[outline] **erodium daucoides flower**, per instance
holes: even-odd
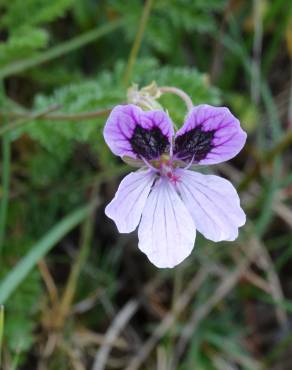
[[[216,242],[224,240],[232,241],[238,237],[238,228],[245,223],[246,217],[240,206],[240,201],[237,192],[230,182],[218,176],[201,174],[190,169],[195,165],[209,165],[227,161],[239,153],[246,141],[246,134],[240,127],[240,123],[226,107],[214,107],[206,104],[193,107],[189,112],[182,127],[175,134],[172,122],[167,114],[162,110],[144,111],[136,105],[117,105],[111,112],[104,129],[104,139],[114,154],[130,161],[135,165],[140,165],[140,169],[127,175],[121,182],[114,198],[107,206],[104,213],[116,223],[119,232],[126,233],[134,231],[138,225],[139,249],[146,254],[150,261],[158,267],[174,267],[185,259],[193,249],[197,230],[207,238]]]

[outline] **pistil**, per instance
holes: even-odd
[[[162,177],[167,177],[171,182],[175,183],[178,181],[179,177],[175,174],[174,169],[175,168],[172,160],[169,155],[163,154],[160,158],[159,164],[159,168],[160,174]]]

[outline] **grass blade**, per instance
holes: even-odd
[[[10,138],[9,134],[5,134],[2,139],[2,192],[1,196],[0,219],[0,257],[5,236],[6,221],[8,206],[9,198],[9,194],[10,172],[10,161],[11,157],[10,148]]]
[[[0,305],[0,366],[1,368],[2,358],[2,346],[4,331],[4,306],[2,305]]]
[[[40,240],[34,245],[32,247],[29,253],[24,257],[19,262],[4,279],[0,284],[0,301],[3,305],[6,301],[42,257],[47,254],[49,250],[53,248],[63,237],[83,220],[87,217],[95,206],[95,203],[79,208],[64,218],[56,225]]]

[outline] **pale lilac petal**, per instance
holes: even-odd
[[[246,218],[245,214],[240,206],[240,201],[237,192],[230,182],[220,177],[212,175],[205,175],[187,170],[178,169],[175,174],[180,177],[176,185],[182,199],[192,216],[197,230],[207,238],[216,242],[224,240],[235,240],[238,235],[238,228],[245,224]]]
[[[124,233],[132,232],[138,226],[145,203],[156,175],[150,170],[146,171],[139,171],[128,174],[121,182],[113,200],[109,203],[105,209],[105,214],[115,222],[119,232]]]
[[[194,246],[196,231],[192,218],[190,214],[176,192],[174,186],[166,179],[161,178],[154,186],[146,202],[142,215],[141,222],[138,229],[139,243],[139,249],[144,252],[152,263],[158,267],[174,267],[185,259],[191,252]]]
[[[183,126],[176,134],[174,153],[176,158],[188,162],[193,160],[193,162],[205,165],[218,163],[229,160],[239,153],[245,143],[247,135],[241,128],[239,120],[225,107],[216,107],[204,104],[195,107],[190,111]]]
[[[144,158],[148,160],[157,159],[160,155],[169,150],[171,139],[174,133],[173,125],[167,114],[163,110],[144,111],[137,106],[131,104],[129,105],[120,105],[115,107],[110,114],[104,129],[104,137],[107,144],[114,154],[122,157],[127,156],[136,159]]]

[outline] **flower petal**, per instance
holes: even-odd
[[[110,114],[104,129],[104,137],[107,144],[114,154],[122,157],[127,156],[136,159],[146,158],[147,160],[156,159],[163,153],[169,150],[171,139],[174,133],[173,125],[167,114],[163,110],[144,111],[137,106],[131,105],[120,105],[115,107]]]
[[[224,240],[235,240],[238,235],[238,228],[245,224],[246,218],[245,214],[240,206],[240,201],[237,193],[234,187],[229,181],[218,176],[210,175],[205,175],[187,170],[179,169],[175,172],[179,179],[177,183],[177,188],[185,204],[192,216],[197,230],[207,238],[216,242]]]
[[[215,107],[205,104],[194,107],[189,113],[182,128],[176,133],[174,150],[175,158],[190,162],[193,159],[194,163],[205,164],[214,164],[229,160],[239,153],[245,143],[247,135],[241,128],[239,120],[232,115],[228,108],[224,107]]]
[[[115,222],[119,232],[124,233],[132,232],[137,226],[140,220],[143,208],[144,208],[146,200],[148,196],[155,177],[155,172],[149,171],[143,171],[133,172],[127,175],[121,182],[113,200],[109,203],[105,209],[105,214]]]
[[[190,214],[176,192],[172,184],[166,179],[161,178],[153,188],[148,198],[144,209],[142,213],[142,218],[138,229],[139,243],[139,249],[146,254],[150,261],[158,267],[173,267],[183,261],[191,252],[194,246],[196,231],[192,218]]]

